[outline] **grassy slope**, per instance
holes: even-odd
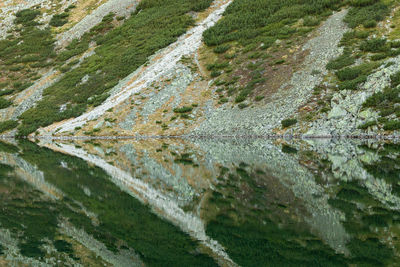
[[[217,60],[207,65],[211,78],[219,77],[214,84],[219,87],[217,91],[220,97],[220,103],[231,102],[240,103],[239,107],[246,107],[242,102],[247,99],[251,102],[261,100],[271,84],[266,77],[269,74],[264,71],[270,66],[277,66],[285,63],[285,56],[280,55],[286,53],[314,28],[334,10],[341,6],[344,2],[337,0],[300,1],[294,0],[283,1],[257,0],[236,0],[227,9],[223,18],[213,27],[204,32],[204,43],[209,46],[217,56]],[[281,47],[279,40],[285,40],[285,46]],[[272,71],[278,70],[273,67]]]
[[[56,121],[78,116],[83,113],[90,104],[95,105],[100,104],[107,96],[107,91],[115,85],[122,79],[147,61],[147,58],[160,49],[172,43],[193,24],[193,20],[187,13],[191,11],[201,11],[209,6],[211,0],[194,1],[172,0],[165,1],[145,0],[137,8],[138,12],[130,18],[121,26],[111,30],[103,35],[96,35],[94,39],[98,45],[94,55],[85,60],[79,67],[66,73],[65,77],[44,92],[44,98],[33,108],[21,115],[22,124],[19,128],[19,133],[23,136],[34,131],[39,127],[48,125]],[[89,80],[85,83],[81,83],[82,77],[89,75]],[[88,42],[88,36],[84,36],[81,42]],[[59,107],[66,105],[66,110],[61,112]],[[102,32],[101,27],[91,31]],[[76,47],[80,42],[75,42]]]

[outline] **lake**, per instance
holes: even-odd
[[[23,263],[30,266],[285,266],[398,266],[400,247],[400,144],[380,141],[340,140],[311,140],[221,139],[209,140],[149,139],[145,140],[91,140],[57,141],[42,140],[36,143],[25,140],[5,140],[0,143],[0,265],[19,266]]]

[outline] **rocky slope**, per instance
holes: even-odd
[[[44,1],[5,1],[0,8],[4,17],[1,38],[11,39],[10,34],[18,37],[21,28],[17,23],[22,11],[31,9],[40,11],[42,15],[33,22],[39,28],[50,26],[56,60],[36,70],[36,80],[27,81],[29,86],[22,90],[11,89],[11,81],[15,78],[14,69],[24,69],[23,65],[7,67],[7,62],[0,59],[0,63],[8,73],[3,82],[4,107],[0,111],[2,123],[0,130],[11,135],[27,134],[47,136],[116,135],[168,136],[185,135],[205,136],[293,134],[310,136],[328,136],[378,134],[397,134],[397,111],[396,107],[387,115],[389,107],[398,101],[385,99],[385,113],[372,106],[367,108],[365,102],[393,84],[392,77],[398,73],[397,29],[398,11],[396,3],[389,4],[378,1],[359,6],[356,2],[349,5],[340,1],[322,9],[322,15],[292,15],[284,4],[279,11],[270,11],[272,17],[288,12],[288,20],[265,21],[254,39],[245,44],[240,38],[235,41],[214,41],[223,39],[224,25],[236,8],[247,5],[245,0],[230,1],[226,0],[204,1],[202,8],[194,7],[185,16],[193,21],[193,26],[184,30],[176,41],[150,55],[144,63],[126,76],[117,79],[104,65],[106,58],[105,49],[112,49],[101,36],[111,36],[127,23],[135,23],[146,8],[158,8],[151,0],[146,0],[139,4],[139,12],[134,12],[140,1],[113,0],[96,2],[75,1]],[[96,92],[96,79],[113,80]],[[366,20],[369,10],[376,7],[381,9],[371,21]],[[52,26],[56,16],[68,17],[60,27]],[[78,75],[79,81],[63,87]],[[60,61],[68,54],[72,55],[65,62]],[[277,24],[282,23],[280,31],[275,29]],[[66,92],[71,87],[71,99]],[[371,47],[381,41],[380,47]],[[343,64],[346,55],[350,60]],[[332,68],[338,61],[340,66]],[[124,68],[123,64],[113,67]],[[397,90],[395,85],[390,90]]]

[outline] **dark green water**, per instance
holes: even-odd
[[[36,144],[28,141],[0,142],[0,266],[7,266],[126,266],[399,266],[400,228],[400,145],[391,143],[343,141],[305,142],[283,142],[264,140],[185,141],[173,140],[126,141],[110,142],[90,141]]]

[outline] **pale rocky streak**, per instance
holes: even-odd
[[[102,21],[103,17],[107,15],[111,12],[119,16],[128,16],[135,10],[137,5],[139,1],[135,0],[110,0],[100,6],[90,14],[82,19],[81,21],[76,24],[69,30],[58,35],[56,38],[57,39],[56,44],[57,47],[62,47],[64,46],[74,39],[79,38],[91,29]]]
[[[189,55],[193,53],[199,48],[202,43],[202,35],[204,31],[214,25],[221,17],[226,8],[231,2],[231,0],[215,1],[211,8],[215,9],[207,18],[178,39],[178,40],[152,57],[148,66],[143,66],[126,78],[121,81],[112,92],[112,94],[103,104],[84,114],[76,118],[57,124],[48,127],[41,130],[42,134],[60,133],[73,130],[77,127],[80,127],[88,121],[93,120],[101,116],[108,110],[120,104],[129,98],[135,93],[140,91],[148,86],[153,82],[158,80],[171,70],[184,55]]]

